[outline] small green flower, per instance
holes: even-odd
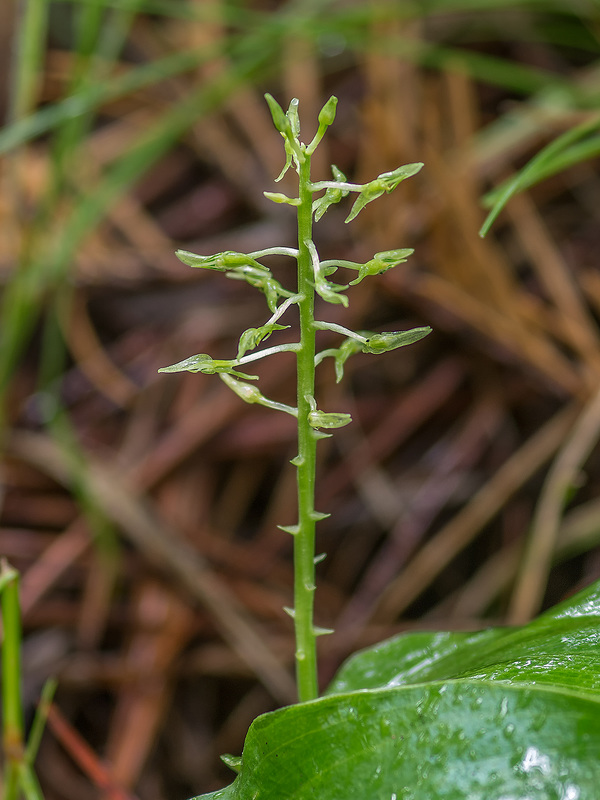
[[[265,98],[269,107],[275,128],[285,137],[293,136],[292,129],[290,121],[280,105],[270,93],[265,93]]]
[[[300,130],[300,126],[298,112],[298,100],[294,98],[290,103],[287,113],[284,113],[282,108],[272,96],[267,93],[265,98],[269,106],[275,127],[281,134],[284,139],[285,150],[286,154],[286,162],[282,171],[275,181],[280,181],[286,173],[294,159],[297,166],[304,161],[304,154],[298,140]]]
[[[334,122],[336,114],[336,109],[338,100],[335,96],[331,96],[321,110],[318,116],[318,129],[312,141],[308,146],[306,151],[309,155],[313,153],[316,148],[323,137],[328,127]]]
[[[300,123],[298,110],[299,104],[299,100],[296,98],[292,98],[287,110],[286,115],[290,123],[290,127],[293,139],[297,140],[300,134]]]
[[[400,183],[407,178],[412,177],[420,171],[424,165],[422,162],[415,162],[399,167],[392,171],[380,174],[376,180],[380,181],[384,184],[386,192],[390,192],[396,188]]]
[[[366,353],[380,354],[418,341],[426,336],[431,332],[431,328],[428,326],[402,331],[389,332],[378,334],[372,334],[362,346],[362,351]]]
[[[314,278],[314,284],[316,292],[326,301],[335,304],[341,304],[346,308],[348,305],[348,299],[342,292],[349,287],[344,285],[330,283],[325,278],[326,270],[322,268],[316,248],[312,240],[307,240],[306,245],[310,253]]]
[[[364,264],[359,265],[357,278],[350,282],[350,285],[355,285],[359,283],[366,277],[383,273],[397,265],[405,262],[414,251],[413,249],[407,248],[376,253],[372,259]]]
[[[185,250],[180,249],[175,252],[178,259],[188,266],[196,268],[206,268],[221,271],[225,271],[242,267],[253,267],[259,270],[269,272],[262,265],[250,256],[246,254],[233,251],[226,251],[212,255],[206,256],[193,253]]]
[[[330,303],[335,304],[341,304],[345,307],[347,307],[349,303],[348,298],[343,293],[344,289],[349,288],[345,285],[336,284],[326,281],[322,274],[320,272],[315,280],[315,289],[321,298]]]
[[[194,373],[212,374],[221,373],[227,373],[248,380],[258,380],[258,376],[238,372],[234,369],[236,362],[232,360],[214,360],[210,355],[204,354],[199,354],[189,357],[175,364],[157,370],[162,373],[173,373],[186,371]]]
[[[297,206],[300,204],[300,200],[297,198],[291,198],[286,195],[282,193],[278,193],[265,191],[263,194],[265,197],[275,203],[282,204],[287,204],[293,206]]]
[[[351,355],[362,351],[363,344],[354,338],[346,338],[335,352],[334,359],[336,378],[336,382],[340,383],[343,378],[344,367],[345,363]]]
[[[348,195],[349,191],[347,189],[328,187],[324,195],[313,202],[312,210],[314,215],[315,221],[319,221],[323,215],[331,205],[339,203],[342,198]],[[336,181],[341,182],[346,182],[346,177],[335,165],[331,165],[333,175]]]
[[[328,127],[333,123],[335,119],[338,100],[336,96],[331,96],[319,113],[318,120],[319,127],[323,126]]]
[[[360,193],[353,206],[350,213],[345,221],[347,223],[354,219],[368,203],[385,193],[389,193],[398,186],[401,181],[416,174],[423,167],[423,163],[418,162],[402,166],[393,171],[380,174],[377,178],[366,184]]]
[[[294,294],[283,288],[279,282],[274,279],[270,270],[257,262],[254,262],[258,267],[248,264],[226,273],[228,277],[245,281],[252,286],[262,291],[265,295],[269,309],[274,313],[277,308],[277,302],[280,297],[290,298]]]
[[[267,339],[274,330],[284,330],[291,326],[282,325],[275,323],[270,323],[257,328],[249,328],[242,333],[239,340],[237,357],[238,361],[249,350],[255,349],[262,341]]]

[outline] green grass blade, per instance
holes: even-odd
[[[131,70],[123,75],[114,77],[87,87],[81,91],[39,111],[0,131],[0,156],[7,153],[39,136],[47,133],[68,120],[90,112],[109,102],[119,99],[129,94],[189,71],[210,60],[218,54],[216,48],[208,48],[201,51],[196,48],[186,51],[178,52]]]
[[[2,327],[3,346],[0,350],[0,395],[5,388],[36,320],[35,309],[49,289],[63,280],[76,251],[83,239],[103,217],[107,208],[153,165],[202,115],[217,107],[237,86],[276,67],[273,51],[276,45],[261,35],[253,48],[244,48],[244,55],[228,73],[211,84],[201,86],[152,127],[131,150],[116,160],[90,195],[83,197],[61,229],[54,251],[31,264],[7,288],[3,302]]]
[[[54,679],[48,679],[44,684],[34,719],[29,733],[25,756],[26,760],[29,764],[33,764],[38,752],[42,736],[45,728],[49,705],[51,703],[57,688],[58,682]]]
[[[600,153],[600,136],[593,136],[600,128],[600,116],[596,116],[573,128],[557,138],[537,153],[517,175],[507,181],[483,199],[484,205],[492,207],[480,230],[480,236],[485,236],[500,213],[510,199],[516,194],[550,176],[578,162],[591,158]],[[591,137],[586,141],[586,137]]]
[[[13,78],[11,101],[8,117],[13,121],[21,119],[28,114],[36,102],[45,54],[49,4],[49,0],[31,0],[20,4],[21,12],[21,18],[18,25],[17,42],[12,66]]]
[[[3,747],[4,751],[4,766],[3,795],[6,800],[16,800],[19,788],[21,767],[24,762],[24,723],[21,684],[22,671],[21,660],[21,642],[22,638],[19,599],[19,574],[3,559],[0,563],[0,604],[3,634],[1,653],[2,674],[1,678]]]

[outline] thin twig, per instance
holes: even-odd
[[[383,593],[376,615],[378,619],[396,617],[421,594],[461,550],[465,548],[477,535],[482,528],[499,510],[518,488],[546,462],[560,445],[577,415],[578,405],[569,405],[558,413],[505,462],[492,479],[478,491],[471,501],[421,549]]]
[[[563,509],[570,489],[576,484],[578,473],[595,445],[600,434],[600,390],[598,390],[584,408],[558,454],[546,479],[536,510],[520,573],[509,609],[509,621],[514,624],[524,624],[540,609],[552,562],[552,558]]]
[[[86,478],[89,491],[106,514],[119,526],[125,536],[138,547],[147,559],[161,570],[175,576],[177,583],[208,608],[231,646],[252,668],[279,701],[287,703],[295,696],[295,688],[291,676],[266,643],[265,638],[253,625],[226,586],[210,569],[201,556],[186,543],[152,512],[147,497],[143,504],[124,484],[122,478],[107,467],[88,460],[89,468]],[[35,465],[67,486],[74,481],[73,467],[58,445],[45,435],[20,432],[12,434],[9,441],[9,451],[24,461]]]

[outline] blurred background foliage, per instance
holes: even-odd
[[[319,370],[321,406],[349,410],[356,421],[322,446],[318,506],[333,516],[321,524],[317,622],[337,632],[321,640],[323,684],[351,650],[410,627],[474,628],[494,622],[519,622],[600,575],[600,462],[595,447],[600,431],[600,176],[600,7],[597,0],[363,0],[8,0],[0,30],[0,159],[0,420],[3,457],[0,550],[22,573],[26,710],[31,713],[44,680],[54,674],[60,683],[37,764],[47,798],[175,798],[216,788],[228,779],[217,754],[239,751],[252,717],[291,699],[292,630],[282,606],[290,603],[290,541],[274,527],[294,519],[293,426],[286,416],[245,405],[217,380],[195,375],[158,376],[157,368],[198,352],[232,358],[240,331],[264,318],[264,302],[244,285],[185,268],[172,254],[177,247],[203,253],[293,244],[293,218],[263,198],[284,159],[262,94],[269,90],[283,105],[298,96],[306,141],[313,136],[318,110],[331,93],[339,97],[337,121],[317,154],[316,178],[328,178],[330,161],[358,182],[407,162],[425,161],[423,172],[344,227],[345,208],[333,209],[315,229],[321,256],[366,261],[375,251],[414,246],[412,260],[355,290],[343,324],[382,331],[430,323],[436,332],[419,344],[378,359],[357,356],[339,387],[327,362]],[[285,402],[294,394],[293,359],[283,356],[259,368],[265,392]],[[281,282],[294,286],[286,264],[273,263]],[[477,235],[491,207],[494,223],[485,239]]]

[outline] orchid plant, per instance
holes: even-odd
[[[296,672],[299,701],[307,701],[318,697],[316,638],[329,631],[314,625],[315,563],[315,541],[316,523],[327,515],[315,509],[316,451],[318,440],[331,435],[328,431],[351,423],[350,414],[321,410],[315,396],[315,370],[325,358],[333,358],[337,382],[342,380],[345,362],[355,353],[379,354],[419,341],[431,331],[429,327],[381,333],[365,331],[356,332],[336,323],[315,319],[315,295],[328,303],[349,306],[347,290],[370,276],[380,274],[405,261],[413,251],[409,249],[398,249],[376,253],[366,264],[337,259],[321,260],[313,236],[313,222],[320,220],[330,207],[351,193],[357,195],[345,222],[351,222],[369,202],[391,191],[422,168],[423,163],[412,163],[381,174],[366,184],[351,183],[336,166],[332,166],[332,180],[316,181],[311,180],[311,158],[335,117],[337,98],[332,96],[319,112],[317,133],[308,145],[301,141],[297,99],[293,99],[286,113],[273,97],[267,93],[266,98],[276,128],[283,138],[286,160],[278,182],[292,166],[298,175],[298,196],[290,197],[283,193],[265,192],[267,199],[294,207],[297,215],[298,247],[276,246],[245,254],[231,251],[205,256],[178,249],[177,257],[188,266],[220,271],[230,278],[245,281],[264,294],[271,315],[261,326],[248,328],[240,335],[236,357],[229,359],[214,359],[208,354],[198,354],[160,370],[164,372],[184,371],[217,374],[241,399],[289,414],[297,420],[298,453],[292,462],[297,471],[298,524],[280,527],[294,538],[294,606],[285,609],[294,621],[296,648]],[[259,377],[244,371],[252,362],[285,352],[295,353],[297,368],[297,403],[291,406],[266,397],[254,383]],[[289,257],[296,262],[297,281],[294,289],[285,288],[262,261],[269,256]],[[294,341],[267,347],[261,346],[274,332],[292,327],[281,322],[295,309],[299,318],[298,335]],[[316,350],[318,331],[330,331],[343,337],[338,347]],[[334,282],[330,279],[340,268],[357,275],[347,283]]]

